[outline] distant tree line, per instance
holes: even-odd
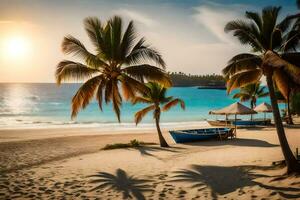
[[[173,84],[173,86],[180,86],[184,87],[195,86],[225,86],[225,81],[222,75],[212,74],[200,75],[196,75],[186,74],[182,72],[169,72],[169,74]]]

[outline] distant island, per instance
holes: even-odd
[[[213,74],[201,75],[196,75],[186,74],[182,72],[169,72],[169,74],[170,76],[174,87],[186,87],[199,86],[199,89],[226,89],[225,82],[225,81],[222,75]]]

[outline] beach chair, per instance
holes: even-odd
[[[236,132],[235,128],[231,128],[229,132],[228,133],[228,137],[232,138],[230,139],[236,138]]]

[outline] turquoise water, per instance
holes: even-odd
[[[80,112],[75,121],[70,120],[70,107],[71,99],[80,85],[81,84],[65,84],[59,87],[55,84],[41,84],[33,83],[27,84],[11,83],[13,84],[2,83],[0,86],[0,127],[5,128],[10,127],[38,126],[67,125],[92,125],[117,124],[117,120],[113,111],[111,105],[104,105],[103,112],[98,109],[98,103],[94,101],[84,110]],[[184,111],[177,107],[167,112],[162,114],[162,123],[202,122],[206,119],[216,117],[208,115],[208,111],[221,108],[235,102],[231,97],[226,95],[226,91],[222,90],[201,90],[194,87],[178,87],[169,89],[168,95],[181,98],[186,102],[186,110]],[[122,124],[133,124],[134,113],[145,106],[141,104],[133,106],[128,102],[124,102],[121,112],[121,116]],[[150,113],[141,123],[148,124],[152,123],[152,116]],[[258,104],[264,101],[269,102],[269,98],[263,98],[258,100]],[[250,106],[246,102],[245,105]]]

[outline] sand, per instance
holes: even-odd
[[[285,168],[278,165],[272,167],[272,162],[279,161],[283,159],[277,137],[274,128],[263,129],[239,130],[237,139],[222,141],[210,141],[186,144],[175,144],[165,130],[164,135],[172,148],[161,148],[157,145],[134,149],[101,150],[107,143],[126,142],[136,139],[148,142],[157,142],[157,136],[154,130],[146,131],[139,130],[133,133],[100,133],[102,130],[86,128],[82,129],[48,129],[16,130],[0,130],[0,199],[125,199],[129,198],[138,199],[288,199],[300,199],[300,177],[295,175],[289,176],[284,176]],[[292,150],[300,146],[300,128],[287,128],[287,134]]]

